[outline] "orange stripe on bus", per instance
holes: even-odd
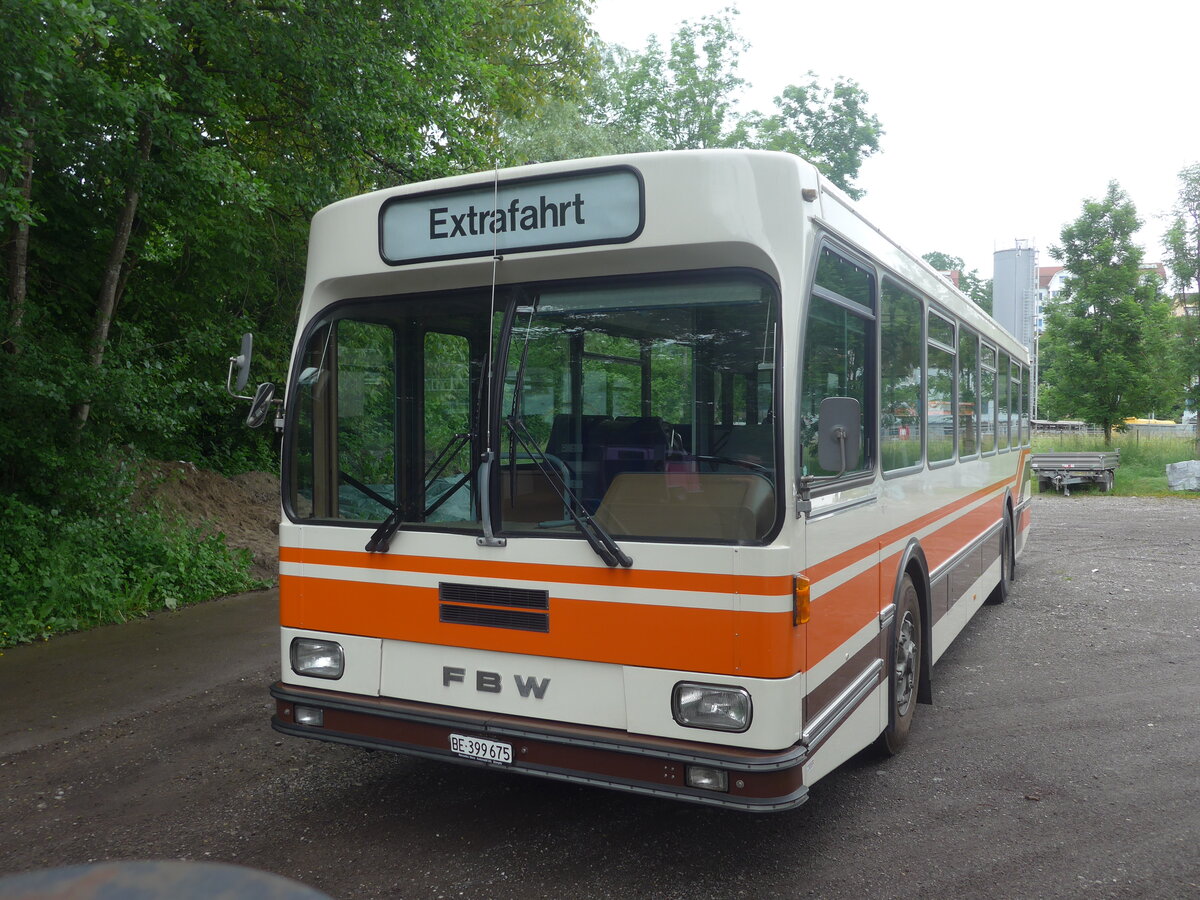
[[[789,677],[799,671],[803,658],[801,629],[791,627],[792,612],[770,613],[611,603],[551,597],[549,634],[439,622],[438,590],[434,588],[364,583],[282,575],[280,579],[281,626],[440,645],[628,665],[765,678]]]
[[[814,599],[811,604],[811,616],[808,626],[808,661],[810,667],[833,653],[879,615],[879,567],[873,567]]]
[[[998,521],[997,515],[989,503],[964,515],[929,534],[921,543],[931,573],[956,555]]]
[[[791,575],[773,576],[736,575],[732,573],[707,573],[664,571],[635,568],[606,568],[435,557],[422,557],[399,554],[375,554],[356,551],[327,550],[284,546],[280,548],[280,562],[286,562],[464,577],[500,578],[525,582],[545,582],[663,590],[671,590],[763,596],[777,596],[791,593]]]
[[[969,505],[1011,483],[1010,479],[1005,479],[940,508],[807,568],[805,574],[815,583],[836,574],[844,569],[873,555],[877,548],[905,538]]]

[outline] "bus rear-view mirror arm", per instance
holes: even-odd
[[[238,399],[249,400],[253,398],[241,394],[248,381],[252,352],[253,338],[251,333],[245,333],[242,337],[241,347],[239,355],[230,357],[226,385],[228,393]],[[234,383],[234,374],[236,368],[237,374],[236,387]]]
[[[246,425],[252,428],[261,427],[272,405],[281,404],[275,397],[275,386],[270,383],[260,383],[253,397],[247,396],[241,393],[245,388],[248,381],[252,354],[253,338],[251,333],[245,333],[242,338],[239,356],[230,356],[226,387],[229,394],[238,399],[250,401],[251,405],[245,421]]]

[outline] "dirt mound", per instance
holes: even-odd
[[[229,547],[249,549],[253,558],[251,573],[255,578],[276,582],[278,570],[278,527],[280,519],[279,478],[263,471],[246,473],[230,478],[183,461],[153,461],[147,463],[144,474],[145,482],[140,496],[158,503],[167,515],[176,515],[206,533],[222,532]]]

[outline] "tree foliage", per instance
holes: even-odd
[[[1164,238],[1164,243],[1167,249],[1167,261],[1173,288],[1181,299],[1190,291],[1200,290],[1200,162],[1186,167],[1179,172],[1180,187],[1171,223]]]
[[[992,279],[983,279],[976,270],[966,271],[964,259],[938,251],[933,251],[922,255],[923,259],[940,272],[958,272],[958,289],[990,315],[992,311]]]
[[[317,209],[350,193],[492,166],[500,156],[500,119],[523,117],[546,98],[575,98],[593,59],[586,0],[356,0],[351,4],[306,0],[0,0],[0,238],[3,248],[0,374],[0,496],[32,513],[9,516],[22,530],[0,535],[0,544],[52,539],[65,523],[127,507],[128,492],[112,474],[113,461],[139,454],[190,459],[227,470],[271,463],[271,435],[247,435],[223,388],[226,360],[243,330],[256,332],[260,377],[281,379],[302,284],[308,221]]]
[[[724,146],[734,117],[733,102],[746,81],[737,75],[738,60],[748,45],[733,29],[731,14],[705,17],[695,23],[685,21],[671,39],[666,52],[653,37],[642,54],[617,53],[609,57],[615,97],[610,97],[607,107],[597,110],[607,120],[633,126],[634,132],[651,135],[662,141],[668,149],[700,149]]]
[[[1169,407],[1179,387],[1174,366],[1162,364],[1168,356],[1169,306],[1160,293],[1158,278],[1142,273],[1143,252],[1132,240],[1141,223],[1133,204],[1116,182],[1111,182],[1103,199],[1085,201],[1080,217],[1062,229],[1061,244],[1051,247],[1051,256],[1062,262],[1069,276],[1061,295],[1048,306],[1042,344],[1043,374],[1048,385],[1042,398],[1046,409],[1055,417],[1084,419],[1103,428],[1106,442],[1126,418],[1141,416]]]
[[[1175,296],[1176,314],[1174,318],[1180,366],[1186,383],[1188,401],[1193,410],[1200,409],[1200,162],[1184,168],[1179,174],[1180,186],[1172,220],[1164,239],[1164,244],[1167,250],[1167,264]],[[1195,428],[1200,436],[1200,418]]]
[[[815,73],[810,70],[801,83],[787,86],[775,99],[776,111],[769,115],[752,112],[745,121],[746,137],[738,142],[761,149],[785,151],[805,157],[854,198],[862,197],[863,191],[853,185],[863,161],[879,150],[878,138],[883,134],[879,119],[867,111],[868,95],[855,81],[838,76],[831,87],[823,85]]]
[[[586,81],[581,102],[567,108],[550,104],[535,112],[533,120],[506,124],[510,159],[519,162],[566,157],[579,148],[610,152],[733,147],[787,151],[805,157],[854,198],[863,194],[854,184],[863,161],[878,150],[882,128],[878,118],[867,110],[868,94],[852,80],[838,77],[829,87],[810,71],[796,84],[786,86],[775,100],[774,113],[738,112],[736,102],[747,82],[738,74],[739,60],[749,46],[735,28],[736,9],[682,23],[665,46],[653,36],[640,53],[615,45],[603,46],[600,69]]]

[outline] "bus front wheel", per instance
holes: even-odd
[[[897,754],[907,741],[916,706],[920,680],[922,647],[922,629],[921,610],[917,591],[911,576],[906,574],[903,578],[893,631],[889,678],[889,724],[878,740],[878,748],[885,757]]]

